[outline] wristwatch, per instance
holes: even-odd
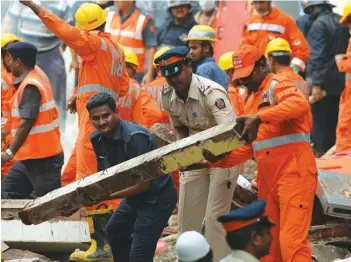
[[[14,155],[10,149],[9,148],[4,151],[12,158],[14,158]]]

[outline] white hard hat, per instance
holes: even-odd
[[[171,9],[169,8],[185,5],[189,5],[191,8],[191,2],[187,0],[168,0],[168,9]]]
[[[180,235],[176,243],[176,255],[177,259],[186,262],[190,262],[195,261],[206,256],[209,252],[210,248],[204,236],[201,234],[195,231],[188,231]]]

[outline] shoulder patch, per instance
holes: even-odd
[[[223,98],[219,98],[215,101],[215,105],[218,109],[222,109],[226,108],[226,106],[225,102]]]
[[[162,89],[162,94],[165,94],[171,91],[172,89],[172,87],[171,86],[167,84],[168,85],[164,85]]]

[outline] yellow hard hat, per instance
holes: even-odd
[[[136,66],[138,66],[139,65],[138,60],[138,59],[135,53],[129,50],[125,50],[124,52],[125,58],[125,62],[128,63],[132,64]]]
[[[227,52],[220,56],[218,64],[221,69],[225,71],[233,68],[234,66],[233,67],[232,57],[234,52]]]
[[[291,52],[292,52],[289,44],[285,39],[279,38],[275,38],[269,42],[266,48],[265,56],[268,57],[268,55],[272,53],[272,54],[277,56],[282,55],[286,55],[286,53],[291,54]]]
[[[171,49],[171,47],[167,46],[163,46],[160,48],[159,49],[157,52],[156,51],[153,57],[153,67],[155,67],[156,69],[157,65],[158,64],[155,64],[154,60],[155,62],[155,58],[156,59],[162,55],[167,51]]]
[[[188,41],[193,40],[207,41],[214,42],[216,41],[216,35],[214,30],[212,27],[205,25],[194,25],[190,31],[189,30],[188,36],[186,40]]]
[[[89,31],[97,28],[102,25],[106,21],[107,13],[98,5],[94,3],[85,3],[80,6],[75,15],[76,23],[76,27],[79,29]]]
[[[341,19],[338,21],[342,24],[346,23],[348,18],[351,13],[351,1],[348,1],[344,7],[343,11],[343,15]]]
[[[6,33],[1,36],[1,48],[5,47],[7,45],[12,42],[18,41],[21,42],[22,40],[22,39],[11,33]]]

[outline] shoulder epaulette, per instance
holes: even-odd
[[[169,85],[167,84],[163,86],[162,93],[165,94],[171,91],[172,89],[173,88]]]

